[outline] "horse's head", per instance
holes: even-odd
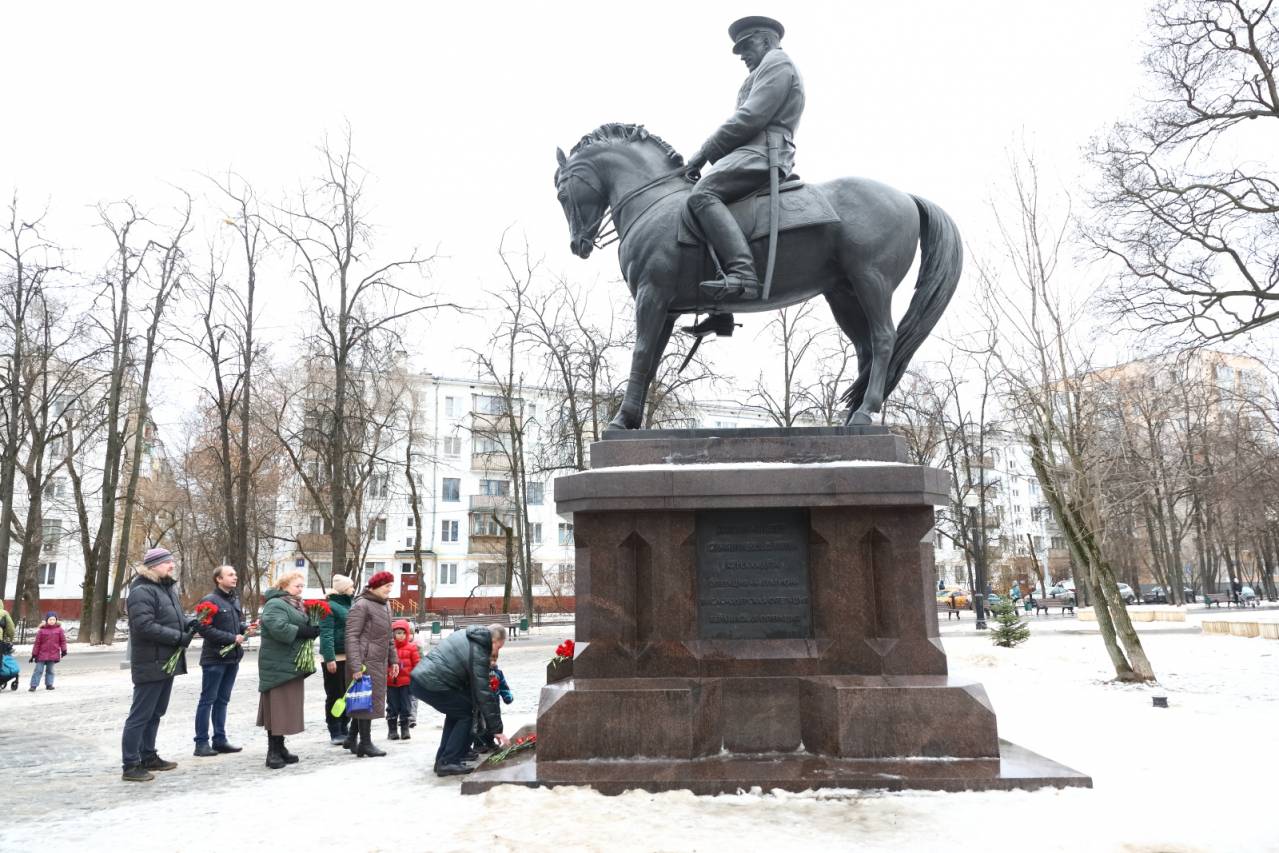
[[[599,174],[591,163],[590,148],[567,157],[562,150],[557,148],[558,166],[555,175],[557,195],[570,229],[570,248],[573,253],[584,259],[590,256],[608,206],[608,197]]]

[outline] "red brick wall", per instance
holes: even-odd
[[[38,613],[41,618],[49,611],[56,612],[60,620],[79,620],[81,615],[81,598],[73,599],[41,599],[38,608]],[[14,612],[14,604],[12,600],[4,600],[4,607],[12,616]]]

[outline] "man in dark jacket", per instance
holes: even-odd
[[[146,552],[130,587],[126,604],[129,627],[129,650],[132,680],[134,685],[132,705],[123,730],[122,749],[125,781],[151,781],[154,777],[150,771],[168,771],[176,768],[176,763],[160,759],[155,747],[160,721],[166,712],[175,675],[187,673],[184,651],[179,654],[172,672],[166,672],[165,665],[172,655],[189,644],[194,632],[194,621],[184,617],[173,577],[175,566],[171,553],[165,548],[152,548]]]
[[[199,629],[204,641],[200,661],[202,672],[202,685],[195,718],[195,757],[205,757],[240,752],[242,748],[228,743],[225,727],[228,705],[243,654],[242,646],[248,629],[244,621],[243,609],[237,591],[238,576],[234,567],[225,565],[217,568],[213,574],[215,589],[201,600],[218,607],[210,624]],[[209,739],[210,718],[213,726],[212,745]],[[234,645],[224,656],[220,650]]]
[[[502,747],[508,740],[502,733],[502,722],[496,694],[489,687],[490,660],[504,645],[507,632],[505,626],[491,625],[487,627],[472,626],[462,631],[456,630],[433,650],[413,669],[411,684],[413,694],[446,716],[435,762],[435,772],[439,777],[469,773],[471,768],[463,764],[470,742],[473,713],[478,709],[488,731]]]

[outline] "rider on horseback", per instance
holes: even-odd
[[[705,142],[684,168],[686,173],[697,171],[709,161],[717,167],[696,183],[686,203],[714,249],[722,267],[723,279],[700,283],[701,288],[714,294],[717,299],[732,295],[748,300],[759,299],[760,285],[748,240],[726,205],[752,194],[769,184],[770,168],[779,170],[779,177],[785,177],[793,167],[795,146],[793,140],[805,103],[802,79],[793,62],[779,45],[785,29],[778,21],[759,15],[736,20],[729,28],[734,53],[739,55],[751,71],[738,93],[736,112]]]

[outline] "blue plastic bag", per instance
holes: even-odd
[[[18,677],[20,673],[20,668],[15,658],[11,655],[5,654],[0,660],[0,682],[6,681]]]
[[[346,694],[346,703],[345,710],[346,714],[370,712],[373,710],[373,689],[370,675],[361,675],[353,681]]]

